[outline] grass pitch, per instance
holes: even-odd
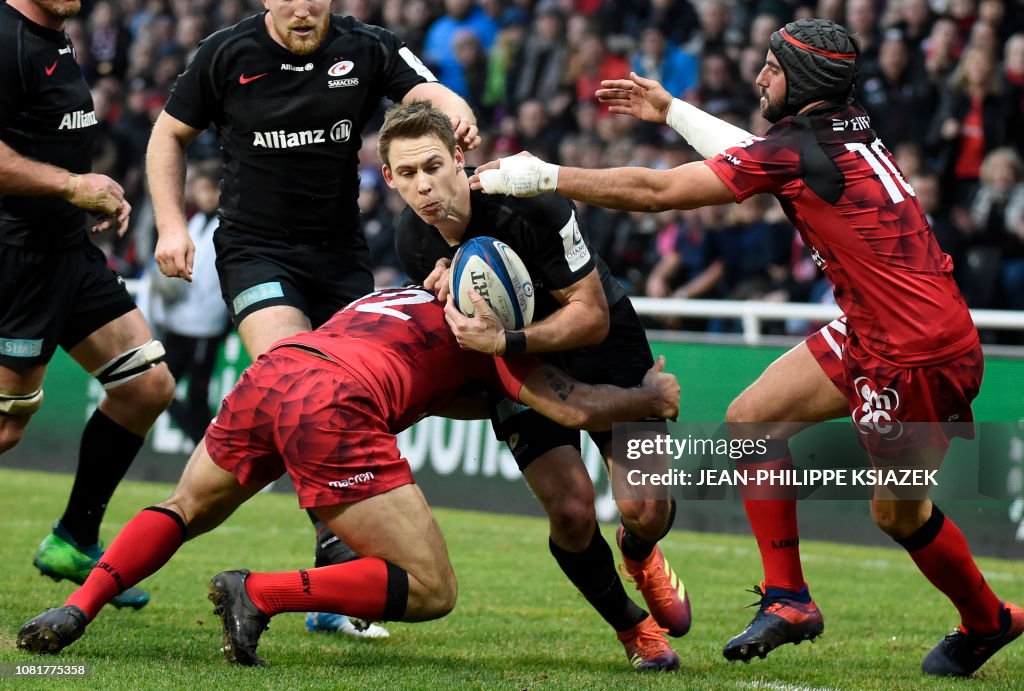
[[[729,665],[720,654],[722,644],[750,621],[754,596],[743,591],[759,578],[760,566],[753,538],[674,532],[661,544],[674,567],[684,578],[693,598],[695,622],[690,635],[672,642],[682,659],[682,670],[671,674],[634,673],[612,632],[563,577],[547,550],[547,523],[538,519],[447,510],[437,511],[460,583],[459,605],[446,619],[420,624],[389,624],[393,636],[387,641],[358,641],[334,634],[307,634],[300,613],[275,617],[258,650],[271,664],[259,669],[229,667],[219,654],[220,626],[205,595],[209,578],[224,569],[284,570],[312,564],[313,535],[293,496],[268,493],[255,498],[218,530],[186,545],[163,570],[142,584],[154,600],[140,612],[105,609],[82,638],[57,657],[36,657],[14,649],[19,625],[46,607],[60,605],[73,586],[41,577],[30,563],[35,548],[64,507],[72,477],[0,469],[0,574],[0,663],[91,664],[91,677],[77,680],[20,679],[17,688],[64,687],[115,689],[188,688],[217,689],[437,688],[582,689],[598,688],[749,689],[1011,689],[1024,687],[1024,640],[1004,649],[970,681],[926,679],[917,669],[923,656],[958,621],[952,606],[926,583],[903,551],[808,542],[803,547],[807,577],[826,618],[826,634],[815,643],[781,647],[764,660]],[[164,499],[170,491],[168,484],[124,483],[110,505],[102,537],[107,543],[136,510]],[[1024,562],[982,558],[982,567],[999,596],[1024,602]],[[602,527],[608,540],[613,542],[613,526]]]

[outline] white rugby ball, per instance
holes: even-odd
[[[520,330],[532,322],[535,304],[535,295],[531,277],[519,256],[506,244],[492,237],[482,236],[473,238],[459,247],[450,267],[449,287],[456,306],[463,314],[472,317],[475,311],[469,296],[470,289],[476,290],[488,303],[506,330]]]

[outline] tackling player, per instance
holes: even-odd
[[[737,436],[770,434],[778,443],[768,459],[755,459],[775,469],[793,466],[786,439],[810,424],[851,413],[871,460],[877,466],[937,468],[949,446],[949,436],[973,436],[971,404],[981,385],[983,360],[977,332],[953,276],[951,259],[940,250],[922,210],[891,154],[877,137],[863,108],[852,99],[859,49],[844,27],[820,18],[794,21],[772,34],[765,64],[758,77],[763,117],[776,124],[761,139],[672,98],[657,82],[639,78],[608,82],[598,95],[613,111],[672,125],[707,159],[670,170],[560,168],[529,157],[514,157],[481,167],[473,186],[498,193],[534,194],[549,191],[609,208],[651,211],[737,202],[764,192],[775,194],[833,286],[844,315],[778,359],[728,407],[727,420]],[[927,497],[899,500],[878,486],[870,504],[875,523],[907,551],[920,570],[957,608],[962,623],[923,658],[924,673],[966,677],[1024,630],[1024,610],[995,596],[974,562],[963,534]],[[823,631],[823,617],[810,596],[801,570],[795,499],[762,500],[745,494],[745,508],[760,549],[765,572],[759,611],[749,626],[725,645],[724,654],[730,661],[762,657],[779,645],[814,638]],[[906,434],[886,433],[898,425]]]
[[[480,142],[470,106],[439,82],[395,34],[382,28],[361,23],[350,16],[331,15],[329,0],[262,0],[266,11],[206,37],[185,71],[178,77],[167,105],[155,123],[147,151],[147,173],[159,233],[154,257],[163,274],[191,280],[195,247],[188,234],[183,197],[186,146],[212,123],[216,126],[224,160],[218,230],[213,235],[222,294],[249,356],[254,359],[279,338],[320,326],[340,308],[374,288],[367,245],[360,223],[358,160],[362,131],[384,97],[397,102],[425,99],[437,104],[452,120],[462,142],[471,149]],[[328,533],[318,529],[317,563],[355,556]],[[329,619],[312,616],[306,623],[313,630]]]
[[[450,297],[444,310],[429,290],[413,288],[378,291],[352,303],[317,330],[279,340],[243,374],[192,456],[171,499],[144,510],[125,526],[83,587],[70,596],[64,606],[50,609],[25,624],[18,633],[18,647],[38,653],[56,653],[77,639],[106,602],[126,588],[160,569],[184,542],[216,527],[245,501],[287,470],[295,484],[301,508],[308,508],[363,556],[345,563],[281,573],[222,572],[211,581],[210,594],[224,627],[224,653],[231,662],[247,665],[263,664],[255,649],[270,617],[280,612],[313,610],[342,613],[373,620],[420,621],[444,616],[455,606],[456,582],[441,533],[398,448],[395,435],[423,417],[437,413],[460,398],[488,388],[522,402],[567,425],[609,430],[613,421],[651,416],[676,417],[680,391],[675,377],[663,372],[663,359],[648,371],[641,386],[628,389],[583,384],[532,358],[495,358],[462,350],[444,321],[458,313]],[[474,306],[483,319],[498,320],[481,297],[473,293]]]

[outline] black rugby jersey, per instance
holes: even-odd
[[[625,294],[624,289],[612,276],[604,261],[590,250],[578,226],[575,206],[570,200],[555,194],[545,194],[530,198],[488,195],[474,189],[471,193],[471,217],[462,240],[480,236],[491,236],[509,245],[520,256],[529,272],[536,290],[535,321],[543,319],[562,306],[550,295],[549,291],[567,288],[585,277],[596,268],[609,306],[615,305]],[[421,283],[432,270],[440,257],[452,258],[458,247],[451,247],[436,228],[423,221],[412,209],[407,207],[400,218],[396,232],[396,245],[401,263],[412,280]]]
[[[298,56],[279,45],[268,35],[263,12],[207,37],[201,44],[193,60],[177,80],[165,112],[192,127],[204,130],[211,122],[216,125],[224,158],[220,215],[225,221],[272,235],[291,233],[315,238],[354,234],[358,220],[358,154],[361,144],[361,131],[384,96],[398,102],[416,85],[436,79],[392,32],[333,14],[321,47],[310,55]]]
[[[0,140],[23,156],[79,173],[89,173],[97,123],[90,92],[76,61],[71,42],[65,33],[37,25],[6,4],[0,4]],[[40,250],[54,250],[76,245],[86,240],[86,213],[60,197],[0,195],[0,242]]]

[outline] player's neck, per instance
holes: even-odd
[[[460,244],[471,219],[472,212],[470,192],[467,178],[467,184],[459,186],[453,203],[447,218],[436,226],[444,239],[451,245]]]
[[[24,16],[28,20],[45,28],[59,31],[64,29],[66,24],[66,18],[57,16],[48,12],[30,0],[8,0],[7,4]]]

